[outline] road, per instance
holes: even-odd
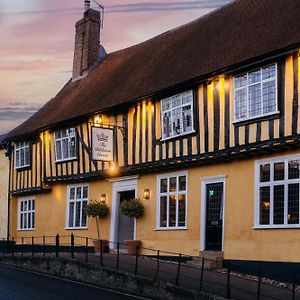
[[[80,300],[84,299],[113,300],[136,300],[134,299],[148,300],[145,298],[137,297],[108,290],[74,282],[32,272],[8,267],[0,265],[0,300],[61,300]]]

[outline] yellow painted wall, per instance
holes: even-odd
[[[145,205],[145,215],[137,221],[137,239],[141,240],[143,247],[183,253],[196,256],[199,254],[200,241],[201,191],[201,178],[216,176],[226,176],[224,247],[225,259],[300,262],[299,242],[300,243],[299,229],[253,229],[254,221],[254,176],[255,158],[247,160],[242,160],[234,162],[186,169],[188,176],[187,230],[156,230],[157,182],[157,174],[141,176],[138,180],[138,196]],[[89,230],[65,230],[67,184],[54,185],[51,194],[36,195],[36,229],[32,231],[15,231],[13,236],[36,236],[49,235],[54,236],[58,233],[62,235],[70,235],[72,231],[76,236],[88,236],[92,238],[97,237],[94,219],[89,219]],[[112,190],[112,183],[105,181],[97,181],[89,183],[89,199],[99,200],[102,193],[107,194],[107,203],[111,208]],[[110,226],[110,217],[101,222],[101,237],[109,240]],[[17,228],[17,197],[13,201],[13,228]],[[151,195],[149,200],[143,199],[143,192],[145,188],[150,189]],[[274,154],[273,156],[280,156],[299,153],[298,150]],[[78,239],[77,243],[84,243],[83,239]]]
[[[9,168],[9,161],[7,157],[5,157],[5,150],[0,150],[0,238],[5,238],[7,233],[7,196],[8,188]]]

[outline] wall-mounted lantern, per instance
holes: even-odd
[[[105,202],[106,204],[106,194],[101,194],[100,198],[100,202],[104,204]]]
[[[143,196],[144,199],[149,200],[150,198],[150,190],[148,189],[144,189]]]

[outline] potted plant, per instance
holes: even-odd
[[[87,204],[86,209],[86,213],[88,217],[90,217],[94,218],[96,222],[97,232],[98,239],[94,239],[93,241],[95,252],[96,253],[100,253],[101,249],[100,231],[99,228],[100,219],[102,219],[106,218],[109,214],[109,208],[106,203],[101,203],[97,201],[93,200],[92,200]],[[109,251],[109,247],[108,243],[110,243],[106,240],[102,240],[102,248],[103,252],[107,252]]]
[[[123,201],[120,205],[120,209],[122,214],[127,217],[132,218],[138,219],[144,215],[144,206],[139,199],[132,199],[127,201]],[[128,254],[135,255],[137,252],[139,246],[140,248],[141,242],[138,240],[125,240],[125,242],[127,249]]]

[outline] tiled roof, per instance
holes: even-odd
[[[135,46],[109,54],[86,78],[75,82],[69,81],[58,94],[35,114],[21,125],[8,134],[8,138],[15,138],[46,128],[63,121],[72,119],[110,108],[151,95],[168,88],[197,78],[201,78],[250,60],[278,51],[298,46],[300,42],[300,0],[237,0],[232,3],[194,21]]]

